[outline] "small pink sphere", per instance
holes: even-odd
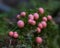
[[[43,26],[43,28],[46,28],[47,27],[47,23],[44,21],[41,22],[41,23]]]
[[[14,32],[14,34],[17,34],[17,32]]]
[[[42,14],[44,14],[44,9],[43,8],[39,8],[39,12]]]
[[[36,30],[38,34],[39,32],[40,34],[41,30],[38,26]]]
[[[36,25],[36,21],[32,20],[31,26],[32,25]]]
[[[50,15],[48,15],[47,18],[48,20],[52,20],[52,16]]]
[[[15,18],[20,19],[20,15],[16,15],[18,16]]]
[[[10,35],[12,38],[13,34],[13,31],[10,31],[9,33],[9,37]]]
[[[37,44],[41,44],[43,41],[44,40],[40,37],[36,37],[36,42]]]
[[[38,26],[41,30],[43,27],[44,26],[40,23],[39,22]]]
[[[28,23],[32,25],[36,25],[36,21],[35,21],[31,19],[30,20],[29,18]]]
[[[20,16],[21,15],[23,17],[27,16],[26,15],[26,12],[21,12]]]
[[[31,14],[29,14],[28,18],[30,19],[34,19],[34,16]]]
[[[16,38],[18,38],[19,35],[16,33],[14,33],[13,37]]]
[[[28,23],[31,24],[33,20],[31,18],[30,20],[29,18]]]
[[[34,13],[34,19],[37,20],[39,19],[39,14],[38,13]]]
[[[43,17],[42,20],[47,22],[47,17]]]
[[[20,19],[17,23],[17,24],[19,28],[23,28],[24,26],[24,22],[21,20]]]

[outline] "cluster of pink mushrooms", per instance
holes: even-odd
[[[41,33],[41,31],[42,29],[47,27],[47,23],[45,23],[49,20],[52,20],[52,16],[50,15],[46,16],[48,17],[45,16],[43,17],[41,22],[39,22],[37,28],[36,29],[37,33]],[[29,14],[28,17],[28,24],[33,25],[33,26],[36,25],[36,20],[40,19],[39,18],[39,14],[37,13],[33,13],[35,14]],[[23,20],[19,20],[17,23],[17,26],[20,28],[24,28],[25,24]],[[21,12],[20,15],[17,15],[17,19],[20,19],[20,17],[26,17],[26,12]],[[36,43],[41,44],[43,40],[41,37],[36,37],[36,41],[35,39]],[[12,33],[14,32],[9,32],[9,35],[14,37],[15,38],[19,37],[18,36],[18,34],[16,32]],[[43,8],[39,8],[38,10],[40,14],[44,14],[44,9]]]
[[[19,36],[17,32],[10,31],[9,34],[9,36],[15,38],[15,39],[19,37],[17,36]]]

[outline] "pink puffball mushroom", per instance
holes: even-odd
[[[17,32],[14,32],[14,34],[17,34]]]
[[[14,33],[13,37],[16,38],[18,38],[19,35],[16,33]]]
[[[32,25],[36,25],[36,21],[32,20],[31,26]]]
[[[43,8],[39,8],[39,12],[42,14],[44,14],[44,9]]]
[[[30,19],[34,19],[34,16],[31,14],[29,14],[28,18]]]
[[[36,30],[38,34],[39,32],[40,34],[41,30],[38,26]]]
[[[52,16],[50,15],[48,15],[47,18],[48,20],[52,20]]]
[[[26,15],[26,12],[21,12],[20,16],[21,15],[23,17],[27,16]]]
[[[44,21],[41,22],[41,23],[43,26],[43,28],[46,28],[47,27],[47,23]]]
[[[20,15],[16,15],[18,16],[15,18],[20,19]]]
[[[36,40],[35,40],[37,44],[41,44],[43,41],[44,40],[40,37],[36,37]]]
[[[44,26],[40,23],[39,22],[38,26],[41,30],[43,27]]]
[[[13,35],[13,31],[10,31],[9,34],[10,37],[14,36]]]
[[[29,19],[28,22],[29,24],[33,25],[37,24],[35,23],[37,22],[31,19]]]
[[[47,22],[47,17],[43,17],[42,20]]]
[[[32,19],[29,19],[28,22],[30,25],[32,23]]]
[[[38,13],[34,13],[34,19],[37,20],[39,19],[39,14]]]
[[[24,26],[24,22],[21,20],[20,19],[17,23],[17,24],[19,28],[23,28]]]

